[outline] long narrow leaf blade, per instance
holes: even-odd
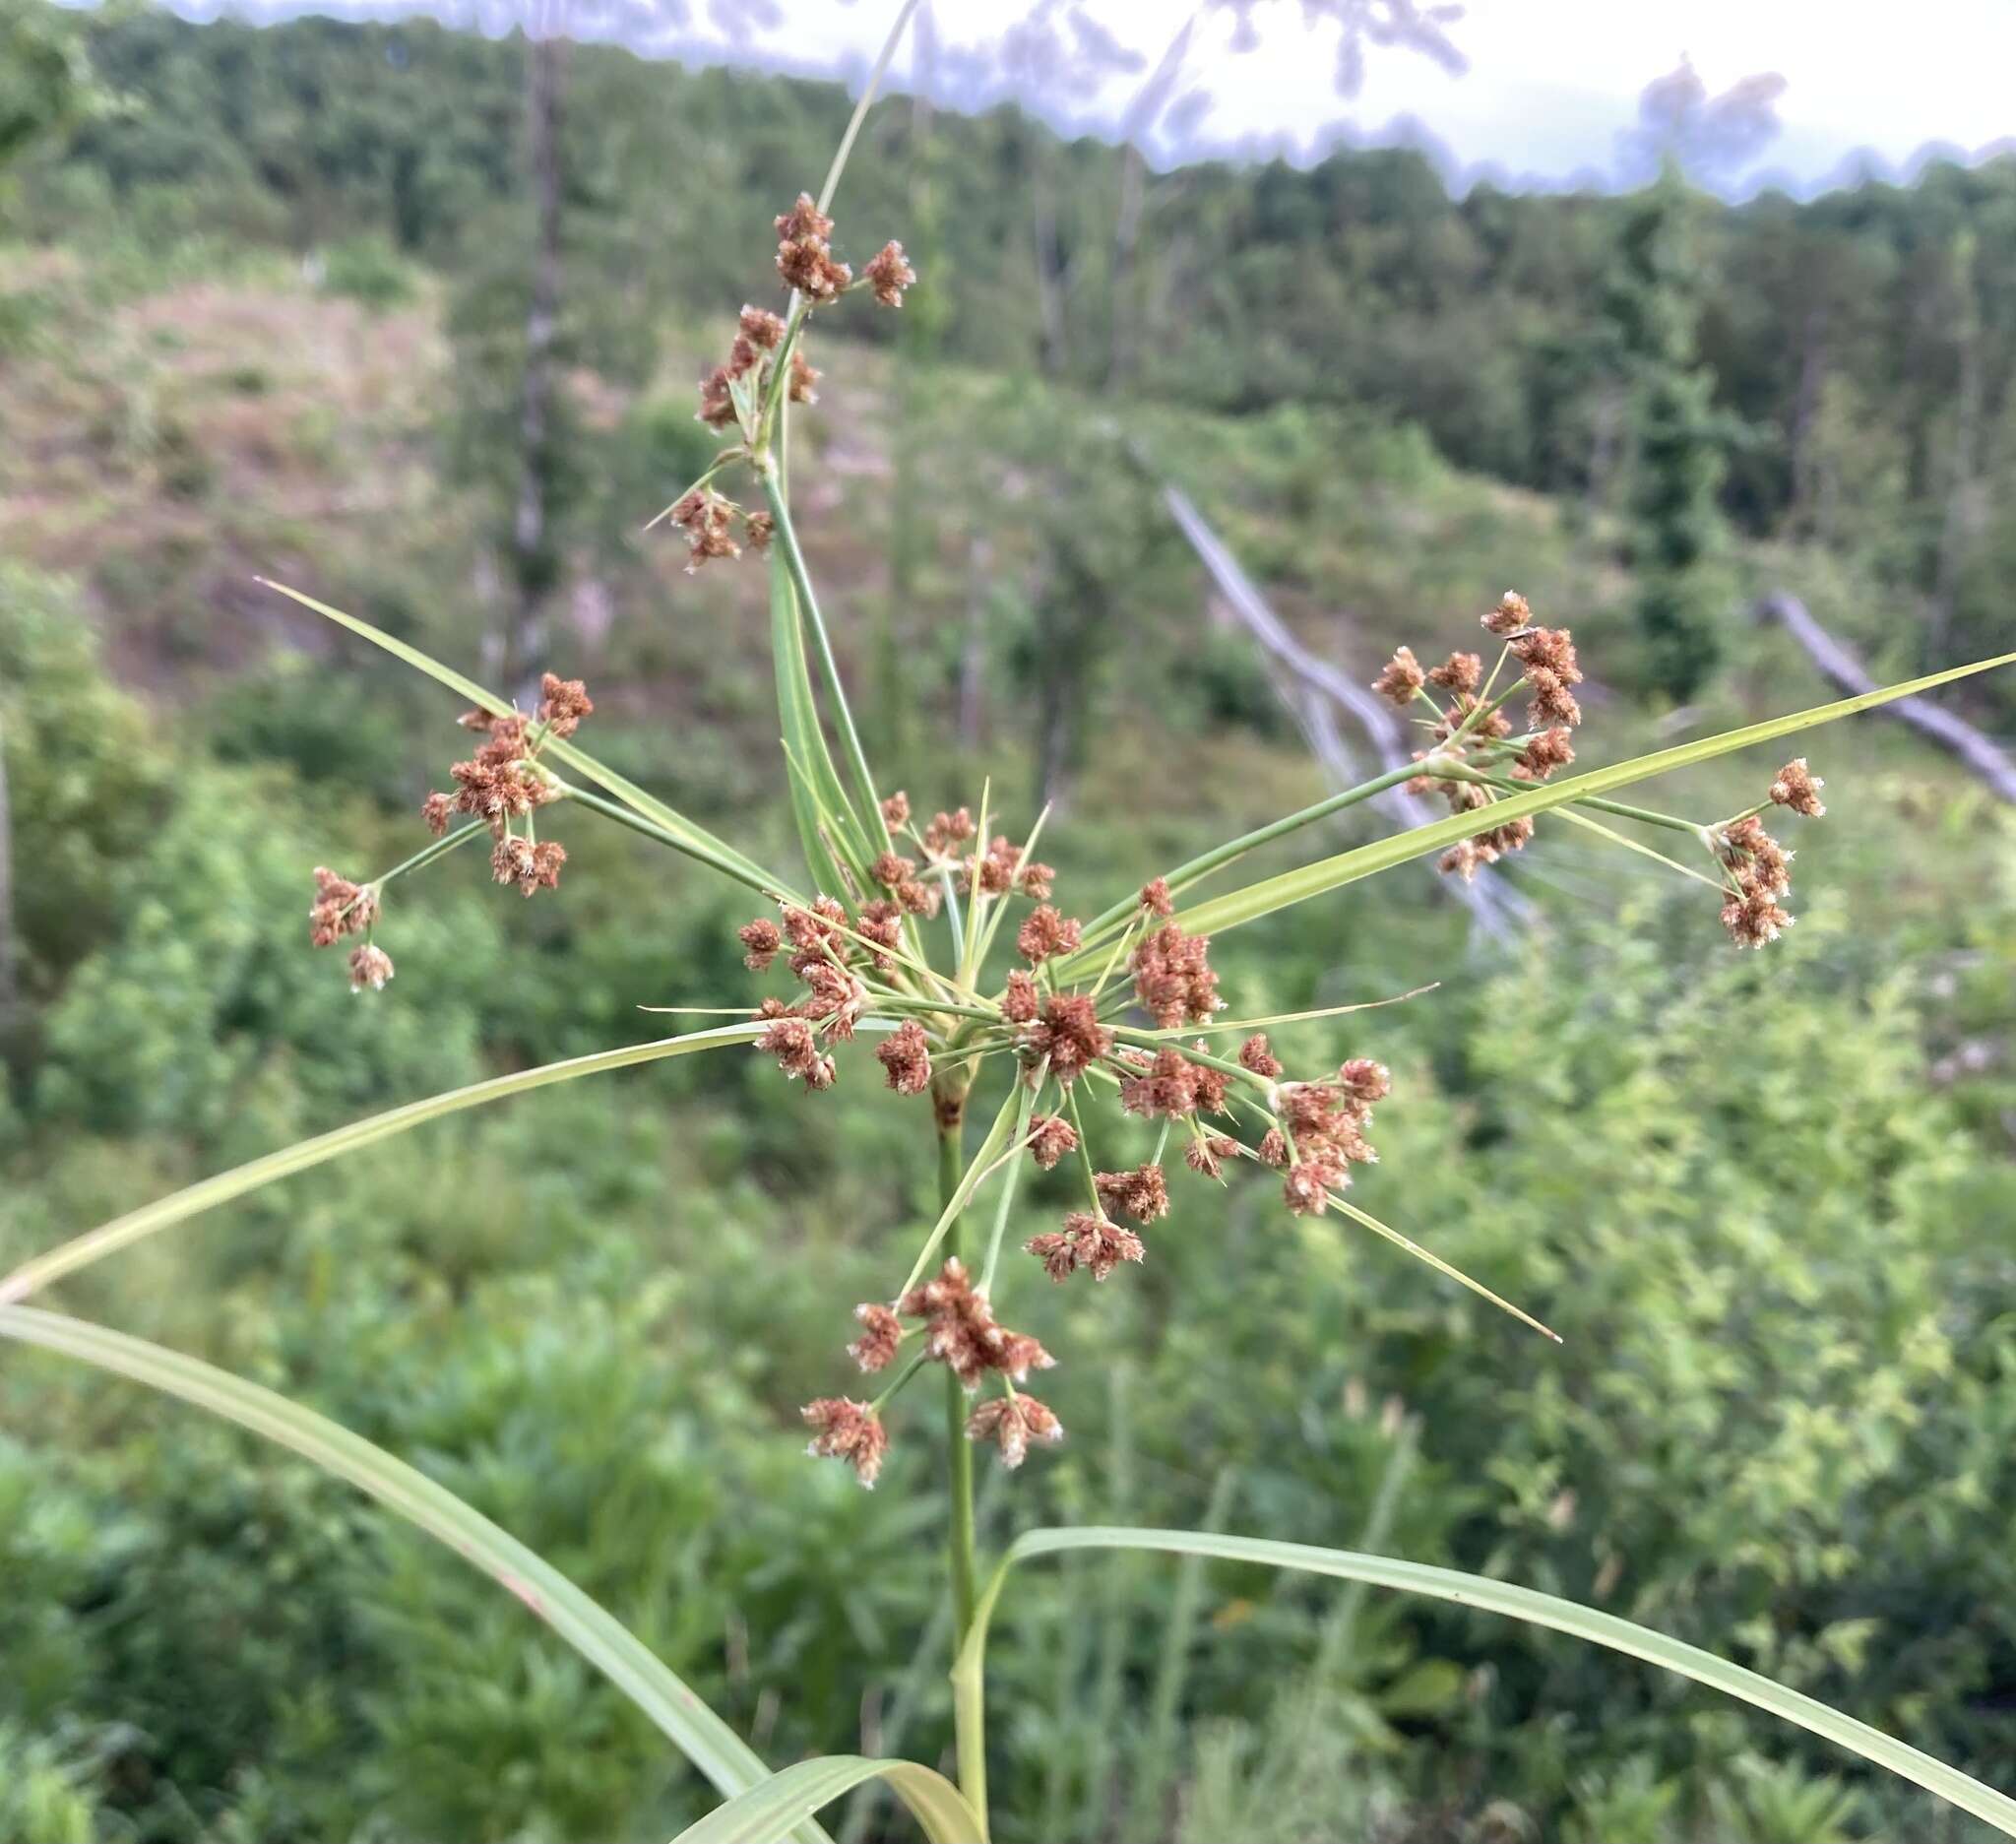
[[[931,1844],[979,1844],[985,1832],[959,1789],[935,1771],[912,1761],[851,1756],[823,1756],[797,1763],[775,1774],[759,1786],[738,1795],[678,1834],[672,1844],[767,1844],[849,1791],[877,1778],[886,1781],[911,1810]]]
[[[856,862],[852,868],[865,889],[868,858],[861,856],[859,828],[834,766],[825,733],[820,725],[803,641],[802,624],[788,570],[781,556],[773,556],[770,567],[773,660],[792,809],[806,862],[821,890],[840,896],[844,888],[828,836],[821,826],[821,811],[834,816]]]
[[[692,856],[759,890],[786,889],[784,882],[726,843],[572,743],[556,736],[545,743],[542,753],[588,777],[678,840]],[[493,715],[510,714],[513,705],[453,668],[380,629],[287,586],[268,579],[254,580],[367,640]]]
[[[2016,663],[2015,652],[1606,766],[1565,781],[1542,785],[1491,805],[1410,830],[1230,892],[1178,915],[1175,920],[1188,934],[1218,933],[1418,858],[1438,853],[1478,833],[1589,796],[1606,795],[1634,783],[1843,719],[1973,674]]]
[[[298,1143],[205,1179],[109,1222],[23,1264],[0,1282],[0,1307],[20,1302],[50,1283],[166,1228],[276,1181],[439,1117],[578,1077],[752,1040],[767,1027],[751,1021],[597,1052],[484,1081],[410,1103]]]
[[[189,1402],[292,1450],[356,1487],[451,1549],[504,1587],[622,1690],[720,1791],[733,1798],[765,1782],[768,1770],[759,1756],[671,1670],[594,1599],[489,1519],[404,1462],[315,1412],[201,1361],[82,1320],[32,1307],[0,1306],[0,1336],[82,1360]]]
[[[1474,1607],[1568,1634],[1695,1681],[1809,1731],[1959,1807],[2008,1836],[2016,1837],[2016,1800],[1923,1752],[1803,1694],[1703,1650],[1624,1620],[1549,1594],[1480,1576],[1394,1558],[1292,1543],[1189,1531],[1089,1526],[1034,1530],[1013,1544],[987,1589],[954,1673],[955,1694],[970,1705],[978,1701],[987,1618],[1013,1563],[1040,1556],[1094,1549],[1120,1549],[1202,1556],[1322,1574]]]

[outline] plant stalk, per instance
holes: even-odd
[[[957,1375],[947,1366],[945,1377],[949,1525],[949,1568],[953,1656],[957,1660],[974,1621],[977,1594],[977,1565],[974,1500],[973,1444],[966,1438],[967,1398]],[[934,1097],[939,1109],[939,1191],[942,1207],[951,1205],[966,1174],[963,1152],[964,1098]],[[984,1731],[961,1712],[957,1724],[956,1746],[962,1789],[977,1763],[977,1779],[970,1796],[984,1824]],[[963,1257],[962,1223],[956,1216],[947,1230],[943,1247],[948,1258]]]

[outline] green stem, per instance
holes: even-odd
[[[958,1658],[974,1620],[976,1601],[977,1563],[974,1509],[973,1446],[966,1436],[967,1398],[957,1375],[947,1367],[944,1381],[946,1404],[948,1459],[950,1596],[953,1616],[953,1656]],[[957,1726],[956,1744],[962,1786],[984,1821],[984,1732],[962,1721]],[[959,1195],[965,1175],[962,1112],[939,1127],[939,1187],[942,1206],[950,1207]],[[963,1241],[960,1220],[955,1215],[946,1233],[945,1247],[948,1257],[961,1257]],[[976,1776],[968,1788],[968,1774]]]
[[[435,840],[401,862],[372,880],[373,885],[382,889],[385,884],[420,868],[478,834],[487,834],[488,828],[484,823],[477,821]]]
[[[1165,875],[1172,895],[1257,848],[1402,784],[1423,772],[1423,764],[1411,762],[1245,834],[1189,860]],[[1087,926],[1082,954],[1107,935],[1114,925],[1128,919],[1138,906],[1136,899],[1129,898],[1113,905]]]
[[[875,783],[850,712],[823,617],[793,527],[782,483],[773,468],[759,466],[759,474],[774,522],[774,541],[780,546],[799,602],[801,613],[810,627],[826,681],[833,696],[839,727],[863,807],[862,825],[872,840],[878,833],[886,843],[888,835]]]
[[[582,805],[644,836],[708,864],[766,897],[781,893],[781,886],[725,857],[719,856],[691,840],[682,838],[621,805],[567,783],[555,783],[562,798]]]

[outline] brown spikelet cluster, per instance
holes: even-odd
[[[916,283],[916,273],[908,261],[901,243],[891,239],[863,268],[863,279],[868,285],[877,303],[886,307],[901,308],[905,290]]]
[[[1039,1234],[1025,1244],[1025,1251],[1038,1256],[1051,1280],[1061,1283],[1082,1267],[1098,1282],[1102,1282],[1123,1262],[1141,1262],[1146,1249],[1139,1236],[1100,1215],[1077,1211],[1066,1216],[1062,1230]]]
[[[1120,1172],[1097,1173],[1094,1184],[1103,1209],[1121,1213],[1144,1225],[1166,1216],[1170,1208],[1166,1177],[1161,1165],[1146,1162],[1137,1168]]]
[[[807,1450],[812,1456],[837,1458],[850,1464],[861,1486],[873,1489],[888,1449],[888,1435],[873,1406],[844,1398],[821,1398],[807,1404],[801,1412],[804,1423],[815,1431]]]
[[[904,1023],[878,1046],[875,1053],[884,1066],[888,1087],[902,1095],[921,1095],[929,1086],[931,1075],[928,1042],[921,1024],[913,1019]]]
[[[1771,801],[1804,817],[1821,818],[1826,810],[1818,795],[1825,782],[1810,773],[1806,759],[1802,757],[1789,762],[1772,782],[1769,792]]]
[[[352,992],[360,992],[366,988],[381,990],[394,976],[394,965],[389,955],[375,944],[363,943],[353,949],[348,958],[348,970]]]
[[[1052,1170],[1064,1158],[1077,1149],[1078,1137],[1070,1122],[1059,1115],[1032,1113],[1028,1133],[1028,1146],[1035,1163],[1042,1170]]]
[[[1379,695],[1403,709],[1411,704],[1426,682],[1426,676],[1410,647],[1399,647],[1388,663],[1371,684],[1371,688]]]
[[[346,935],[366,932],[379,916],[379,900],[374,888],[354,884],[322,865],[314,868],[315,900],[309,911],[311,946],[327,948]]]
[[[994,1319],[985,1288],[975,1285],[960,1259],[947,1259],[936,1276],[904,1295],[893,1308],[898,1317],[923,1320],[924,1348],[929,1359],[945,1364],[967,1390],[976,1389],[989,1371],[1021,1383],[1032,1369],[1051,1368],[1055,1362],[1034,1336],[1009,1330]]]
[[[1221,1007],[1217,976],[1208,965],[1209,937],[1187,936],[1175,922],[1166,922],[1136,948],[1131,963],[1137,998],[1163,1029],[1173,1029],[1185,1023],[1208,1023]]]
[[[515,884],[528,899],[539,890],[557,888],[560,872],[567,856],[564,847],[553,841],[533,841],[529,837],[507,834],[494,843],[491,858],[493,880],[500,884]]]
[[[1050,995],[1043,1003],[1038,1021],[1027,1029],[1028,1054],[1048,1063],[1049,1074],[1067,1087],[1109,1051],[1113,1043],[1112,1031],[1100,1022],[1094,1000],[1085,993],[1067,992]]]
[[[1053,1443],[1063,1439],[1064,1429],[1053,1411],[1034,1397],[1019,1392],[989,1399],[976,1407],[966,1424],[967,1438],[976,1442],[994,1441],[998,1447],[1002,1466],[1011,1470],[1021,1467],[1031,1442]]]
[[[1035,966],[1058,954],[1074,951],[1082,941],[1082,925],[1077,920],[1064,918],[1054,907],[1044,904],[1033,911],[1023,922],[1017,935],[1017,949],[1023,957]]]

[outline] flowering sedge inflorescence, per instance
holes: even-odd
[[[832,247],[833,221],[804,193],[776,221],[778,276],[792,292],[788,316],[752,304],[742,307],[726,360],[713,367],[701,383],[697,420],[721,431],[738,430],[742,443],[724,452],[703,477],[668,508],[665,516],[687,536],[690,573],[710,561],[738,557],[737,526],[750,549],[767,550],[774,534],[773,514],[746,510],[717,491],[711,482],[724,466],[762,451],[768,442],[780,397],[796,405],[816,402],[819,374],[804,353],[804,326],[813,310],[832,306],[845,294],[866,290],[879,305],[898,309],[916,276],[898,241],[887,242],[855,277],[850,265],[838,259]]]
[[[1479,654],[1454,651],[1440,666],[1424,669],[1411,649],[1401,646],[1372,682],[1372,688],[1404,712],[1424,704],[1428,746],[1413,753],[1422,772],[1407,785],[1416,795],[1439,791],[1455,814],[1483,812],[1574,761],[1573,732],[1583,716],[1573,688],[1584,680],[1570,632],[1538,624],[1524,596],[1509,590],[1480,622],[1503,646],[1497,663],[1486,676]],[[1758,816],[1772,803],[1815,819],[1826,811],[1817,796],[1822,784],[1799,757],[1779,772],[1764,802],[1730,819],[1702,824],[1593,799],[1590,806],[1693,835],[1715,862],[1724,897],[1721,920],[1737,946],[1758,947],[1775,940],[1794,920],[1786,911],[1792,856],[1764,828]],[[1532,817],[1520,815],[1459,842],[1438,859],[1441,871],[1472,880],[1480,869],[1525,848],[1535,833]],[[1506,708],[1524,695],[1526,728],[1517,734]],[[1517,673],[1503,691],[1495,691],[1498,680],[1514,668]]]
[[[372,940],[386,884],[481,831],[492,839],[491,870],[496,883],[516,886],[526,896],[556,888],[567,855],[560,843],[536,838],[535,812],[567,792],[538,759],[548,739],[569,737],[595,707],[581,680],[564,680],[547,671],[534,717],[470,710],[458,723],[485,737],[471,758],[451,765],[454,793],[430,792],[420,810],[435,843],[369,884],[357,885],[321,866],[315,870],[316,898],[310,910],[310,944],[326,947],[350,934],[364,936],[348,958],[352,990],[382,989],[396,970],[390,956]],[[457,814],[472,816],[474,823],[450,834]]]
[[[993,1164],[1026,1158],[1046,1172],[1073,1158],[1082,1171],[1083,1204],[1023,1243],[1032,1268],[1062,1284],[1082,1273],[1099,1283],[1149,1253],[1143,1232],[1171,1214],[1166,1143],[1179,1135],[1185,1169],[1213,1180],[1237,1160],[1276,1171],[1289,1211],[1319,1214],[1351,1183],[1353,1167],[1372,1161],[1371,1109],[1391,1087],[1385,1066],[1361,1056],[1317,1079],[1288,1082],[1264,1033],[1227,1024],[1207,939],[1184,932],[1166,882],[1151,882],[1124,915],[1097,931],[1051,903],[1056,875],[1025,843],[985,833],[965,806],[918,823],[901,792],[880,803],[892,846],[874,863],[875,893],[849,904],[828,895],[750,920],[738,932],[751,971],[767,973],[782,959],[797,992],[761,1001],[755,1049],[811,1090],[831,1088],[839,1073],[835,1053],[870,1015],[884,1022],[876,1051],[887,1087],[906,1096],[963,1094],[976,1064],[995,1056],[1011,1063],[1026,1100],[1019,1127]],[[859,1304],[850,1354],[863,1372],[898,1371],[876,1401],[822,1397],[805,1408],[814,1453],[848,1460],[872,1485],[889,1447],[880,1417],[885,1403],[924,1363],[942,1364],[977,1401],[966,1422],[969,1438],[993,1444],[1008,1467],[1063,1433],[1054,1412],[1018,1385],[1053,1362],[1037,1340],[998,1321],[988,1281],[949,1258],[887,1301]],[[1154,1156],[1102,1170],[1086,1139],[1079,1094],[1087,1083],[1161,1132]],[[991,992],[931,970],[912,925],[944,914],[956,947],[1012,939],[1014,963]]]
[[[1036,831],[1017,842],[963,806],[919,820],[903,792],[877,798],[828,651],[824,661],[860,800],[793,766],[808,853],[839,886],[806,898],[747,875],[772,906],[737,930],[747,969],[764,976],[783,962],[794,990],[761,999],[745,1030],[756,1050],[810,1093],[836,1085],[842,1048],[867,1034],[890,1091],[929,1101],[938,1132],[955,1147],[970,1090],[990,1058],[1013,1070],[1009,1101],[906,1279],[888,1299],[859,1304],[849,1353],[862,1373],[891,1375],[873,1400],[822,1396],[803,1409],[813,1454],[841,1459],[872,1486],[890,1450],[883,1409],[923,1366],[937,1363],[974,1401],[964,1416],[968,1440],[992,1443],[1008,1468],[1064,1432],[1054,1413],[1023,1386],[1054,1361],[1036,1338],[997,1319],[993,1284],[1011,1198],[1003,1198],[986,1262],[977,1274],[940,1245],[981,1182],[1074,1161],[1084,1189],[1080,1204],[1023,1242],[1025,1275],[1102,1283],[1147,1256],[1174,1210],[1166,1161],[1172,1139],[1192,1179],[1218,1182],[1240,1164],[1272,1174],[1286,1211],[1305,1218],[1336,1209],[1395,1240],[1524,1319],[1525,1315],[1344,1199],[1358,1167],[1374,1163],[1373,1112],[1393,1087],[1386,1065],[1362,1054],[1303,1079],[1290,1079],[1259,1019],[1228,1020],[1208,938],[1184,928],[1169,882],[1160,877],[1088,923],[1055,905],[1055,871],[1035,857]],[[1538,624],[1525,599],[1509,591],[1481,621],[1501,649],[1488,673],[1480,655],[1459,651],[1429,669],[1401,647],[1374,685],[1402,710],[1426,709],[1410,787],[1441,795],[1475,829],[1440,859],[1443,870],[1466,878],[1530,843],[1533,818],[1493,812],[1573,762],[1582,674],[1569,632]],[[856,278],[832,250],[832,222],[805,196],[778,220],[778,273],[792,291],[787,315],[744,307],[727,359],[702,385],[701,420],[741,435],[667,511],[689,542],[689,566],[776,545],[800,609],[826,645],[782,491],[776,449],[787,405],[809,400],[817,378],[801,351],[807,318],[857,288],[894,307],[916,277],[890,242]],[[536,810],[561,797],[624,815],[559,780],[540,753],[594,709],[581,684],[547,675],[536,715],[470,713],[485,740],[423,809],[436,844],[364,887],[320,871],[311,928],[318,944],[359,933],[352,983],[381,986],[393,969],[370,939],[385,882],[474,833],[491,838],[494,876],[528,894],[556,885],[564,852],[536,834]],[[1574,804],[1692,834],[1713,859],[1729,931],[1746,945],[1771,939],[1785,926],[1790,858],[1758,819],[1773,802],[1817,817],[1819,785],[1801,759],[1785,767],[1758,807],[1708,826],[1586,796]],[[1087,1090],[1156,1132],[1153,1151],[1102,1163],[1087,1138]],[[746,513],[713,484],[736,461],[760,479],[770,510]],[[950,971],[933,964],[926,940],[950,938]],[[986,980],[997,950],[1014,964]],[[825,748],[814,721],[803,747]],[[1523,697],[1525,729],[1507,712]]]

